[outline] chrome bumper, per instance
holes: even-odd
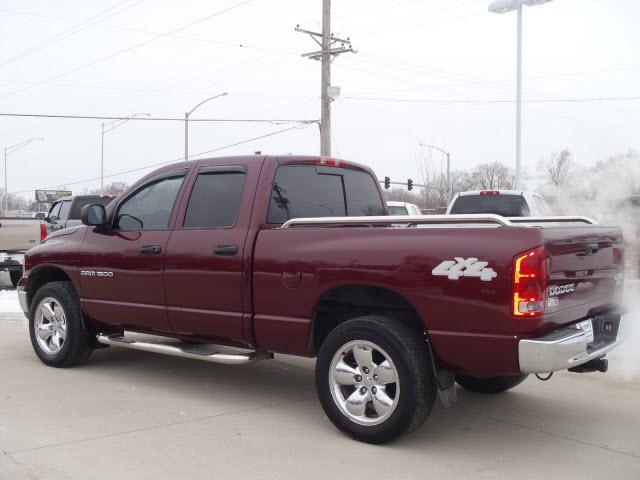
[[[24,286],[18,286],[17,289],[19,303],[21,308],[24,313],[24,314],[28,316],[28,310],[27,293],[24,288]]]
[[[556,330],[543,337],[519,340],[518,349],[520,369],[522,373],[545,373],[572,368],[597,358],[602,357],[608,352],[620,344],[617,333],[620,315],[611,315],[616,318],[615,323],[615,332],[611,334],[603,334],[599,335],[597,330],[603,322],[599,317],[592,319],[595,332],[595,339],[586,332],[573,327],[569,327]]]

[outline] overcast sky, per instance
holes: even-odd
[[[320,64],[299,55],[317,48],[308,36],[293,31],[296,24],[309,29],[320,29],[322,0],[28,0],[0,0],[0,113],[39,113],[120,116],[141,112],[157,117],[180,117],[203,99],[227,90],[230,94],[201,107],[192,118],[263,119],[318,119]],[[418,176],[419,142],[436,144],[451,152],[452,168],[471,168],[480,163],[498,160],[514,165],[516,14],[495,15],[487,11],[489,0],[333,0],[333,33],[351,38],[358,54],[343,54],[333,62],[333,85],[341,86],[341,97],[333,103],[333,155],[370,165],[380,178],[388,175],[395,181]],[[557,0],[524,10],[524,164],[531,175],[539,159],[565,147],[573,151],[579,163],[586,165],[613,154],[640,148],[640,99],[581,102],[548,100],[640,97],[640,3],[636,0]],[[98,187],[99,181],[71,183],[100,176],[100,120],[33,119],[0,117],[0,144],[9,146],[34,137],[45,137],[8,157],[9,192],[68,184],[74,191]],[[105,175],[179,158],[183,153],[184,126],[181,122],[130,122],[105,135]],[[198,153],[291,127],[297,124],[193,123],[190,128],[190,153]],[[283,153],[318,154],[319,129],[312,125],[209,154]],[[149,170],[107,178],[131,183]]]

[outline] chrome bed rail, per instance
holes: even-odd
[[[288,229],[298,226],[320,227],[327,226],[363,226],[386,225],[404,225],[408,226],[458,224],[471,225],[475,224],[508,227],[519,226],[516,224],[559,223],[574,223],[597,224],[594,220],[588,217],[569,216],[531,217],[504,217],[493,214],[468,214],[464,215],[431,215],[409,216],[405,215],[385,216],[324,217],[290,219],[279,228]]]
[[[430,215],[410,216],[406,215],[386,216],[369,216],[335,217],[295,218],[287,221],[280,228],[287,229],[293,226],[307,225],[311,226],[346,225],[350,226],[359,225],[367,226],[391,224],[405,224],[409,226],[427,224],[491,224],[499,226],[512,226],[512,223],[504,217],[492,214],[470,214],[466,215]]]

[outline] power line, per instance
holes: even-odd
[[[399,98],[369,97],[349,96],[345,96],[344,99],[385,102],[416,103],[451,104],[472,104],[476,105],[497,104],[507,104],[514,103],[514,100],[504,99],[425,99]],[[597,102],[620,101],[635,101],[640,100],[640,96],[628,96],[626,97],[599,97],[577,98],[558,98],[540,99],[524,100],[523,103],[576,103]]]
[[[98,120],[121,120],[144,121],[175,121],[184,122],[184,117],[137,117],[133,118],[125,116],[109,116],[87,115],[71,115],[49,114],[32,114],[10,113],[0,113],[0,117],[18,117],[41,118],[75,119]],[[189,119],[190,122],[218,122],[241,123],[269,123],[273,124],[292,123],[298,123],[302,124],[317,123],[319,120],[291,119],[231,119],[209,118],[203,119]]]
[[[302,125],[298,125],[279,130],[248,139],[243,140],[212,149],[189,155],[189,159],[202,155],[215,152],[269,137],[284,133],[293,130],[306,128],[310,123]],[[156,163],[137,168],[106,175],[101,178],[110,178],[137,172],[158,167],[179,161],[184,160],[183,156],[170,160]],[[47,187],[44,189],[56,189],[71,185],[75,185],[97,181],[102,177],[93,178],[64,183],[54,186]],[[26,190],[14,192],[10,192],[10,194],[15,194],[32,193],[34,189]]]
[[[175,38],[194,41],[239,48],[250,49],[261,51],[273,52],[282,54],[295,55],[297,56],[297,52],[261,46],[256,46],[241,42],[237,42],[223,41],[197,37],[190,35],[174,35]],[[102,23],[107,18],[104,18],[92,24],[102,28],[111,29],[121,31],[146,34],[147,35],[158,35],[163,33],[161,32],[140,28],[122,26]],[[0,8],[0,12],[5,12],[18,15],[29,16],[62,22],[70,23],[74,23],[77,21],[70,18],[57,16],[45,15],[34,13]]]
[[[51,81],[56,80],[65,76],[76,72],[83,69],[113,58],[156,41],[167,37],[191,27],[197,25],[206,21],[240,7],[255,0],[244,0],[240,2],[185,25],[182,26],[168,32],[162,33],[144,41],[123,49],[91,62],[84,64],[62,73],[38,82],[33,83],[17,90],[0,95],[0,98],[5,98],[11,95],[24,92],[25,91]]]
[[[125,3],[129,2],[131,0],[124,0],[80,22],[68,29],[18,54],[11,58],[0,63],[0,68],[6,65],[63,40],[105,20],[121,13],[143,2],[145,0],[140,0],[110,14],[103,18],[100,18],[106,13]],[[99,17],[99,19],[91,23],[86,23]]]

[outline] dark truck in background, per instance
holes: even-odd
[[[68,227],[81,225],[81,212],[83,207],[90,204],[108,205],[114,198],[112,195],[78,195],[63,197],[53,203],[45,219],[45,223],[48,234]]]
[[[89,205],[83,209],[83,225],[55,232],[25,256],[26,271],[18,286],[20,303],[29,320],[29,330],[35,354],[48,366],[67,367],[85,362],[94,348],[117,346],[228,364],[241,364],[272,357],[274,352],[316,358],[316,387],[324,412],[339,429],[358,440],[380,444],[419,427],[427,418],[437,397],[447,406],[455,400],[454,382],[476,392],[495,393],[505,391],[524,381],[529,374],[569,369],[575,372],[606,371],[605,354],[617,345],[623,278],[623,246],[620,228],[593,224],[583,218],[526,219],[490,215],[388,216],[378,183],[369,168],[335,159],[297,156],[248,156],[210,159],[171,164],[149,174],[107,206]]]

